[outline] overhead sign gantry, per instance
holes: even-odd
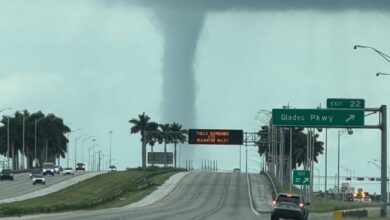
[[[386,187],[387,171],[387,106],[383,105],[378,108],[366,108],[364,99],[347,99],[333,98],[331,99],[327,99],[327,109],[272,109],[272,123],[277,126],[282,127],[308,127],[331,128],[349,128],[372,129],[381,129],[381,210],[381,216],[387,216],[387,191]],[[372,112],[368,114],[379,113],[379,125],[364,125],[364,112]]]
[[[208,144],[229,145],[242,145],[243,143],[243,130],[237,130],[217,129],[189,129],[188,136],[188,143],[191,144]]]

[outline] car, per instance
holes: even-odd
[[[241,172],[239,168],[234,168],[233,171],[233,173],[240,173]]]
[[[32,178],[33,184],[34,185],[39,183],[45,185],[46,183],[46,181],[43,174],[34,174]]]
[[[108,169],[110,171],[117,171],[117,170],[116,166],[112,165],[110,165]]]
[[[67,168],[64,168],[62,173],[64,174],[62,175],[74,175],[74,172],[72,168],[70,167],[66,167]]]
[[[14,178],[13,171],[10,169],[3,169],[0,174],[0,180],[2,181],[7,179],[10,180],[14,180]]]
[[[361,202],[371,202],[372,200],[370,196],[363,196],[365,197],[361,199]]]
[[[76,171],[80,170],[85,171],[85,164],[83,163],[77,163],[75,170]]]
[[[60,174],[60,167],[58,165],[54,165],[54,171],[55,173]]]
[[[277,197],[272,201],[273,207],[271,213],[271,220],[279,220],[279,218],[290,219],[302,220],[306,220],[308,219],[309,211],[307,207],[307,206],[311,204],[309,202],[305,203],[304,197],[300,195],[296,195],[288,193],[281,193],[277,195]]]
[[[46,175],[50,175],[54,176],[55,173],[54,164],[50,162],[46,162],[48,163],[43,163],[42,169],[44,177]]]
[[[36,174],[43,174],[42,169],[38,168],[34,169],[31,170],[29,176],[30,174],[30,179],[32,179],[33,175]]]

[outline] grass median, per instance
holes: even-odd
[[[17,202],[9,203],[0,205],[0,216],[25,215],[25,214],[42,213],[57,212],[70,210],[93,209],[116,207],[123,206],[140,200],[155,190],[157,186],[162,184],[172,175],[180,171],[180,170],[164,168],[151,168],[147,170],[145,179],[141,169],[130,169],[123,171],[111,172],[96,176],[76,184],[54,193],[44,196]]]

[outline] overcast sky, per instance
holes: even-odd
[[[348,1],[342,1],[342,10],[320,5],[302,9],[296,6],[289,8],[287,4],[272,4],[272,9],[267,9],[265,1],[261,1],[262,7],[257,8],[238,4],[218,10],[218,5],[213,4],[210,10],[206,7],[176,7],[159,2],[155,8],[150,4],[108,4],[103,1],[0,1],[0,108],[12,107],[12,111],[2,112],[9,115],[17,110],[42,111],[46,114],[53,113],[62,118],[73,130],[82,129],[70,136],[70,154],[74,153],[74,137],[84,133],[96,136],[96,142],[107,158],[109,153],[109,131],[112,130],[113,162],[120,168],[140,166],[141,162],[140,135],[131,135],[128,120],[144,112],[158,123],[182,122],[186,127],[242,129],[247,132],[255,131],[263,123],[255,119],[258,110],[278,108],[288,104],[296,108],[315,108],[320,105],[326,107],[326,98],[364,98],[368,108],[390,103],[390,76],[375,77],[376,72],[390,72],[390,64],[373,51],[365,49],[353,50],[355,44],[368,45],[390,54],[389,35],[390,12],[383,1],[371,7],[355,5]],[[355,130],[353,136],[343,135],[341,141],[342,175],[346,173],[345,169],[353,169],[356,176],[380,176],[379,168],[367,162],[380,158],[380,132],[376,130]],[[238,146],[182,146],[182,166],[186,159],[192,159],[196,168],[200,167],[201,159],[219,160],[219,168],[230,170],[238,166]],[[328,132],[329,162],[328,175],[335,175],[337,156],[337,128]],[[260,160],[255,148],[249,147],[248,154],[249,171],[258,173]],[[379,183],[366,183],[358,185],[379,193]],[[319,165],[320,175],[324,175],[324,158],[322,154]],[[377,117],[366,118],[366,124],[377,124]],[[87,155],[91,142],[86,142],[84,154]],[[156,151],[162,151],[164,147],[158,146]],[[328,185],[334,184],[334,179],[330,179]],[[167,75],[174,71],[179,75]],[[189,65],[182,64],[190,60]],[[353,5],[349,10],[348,3]]]

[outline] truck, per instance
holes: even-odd
[[[43,162],[42,171],[43,175],[50,175],[54,176],[55,172],[55,170],[54,163],[48,162],[44,163]]]

